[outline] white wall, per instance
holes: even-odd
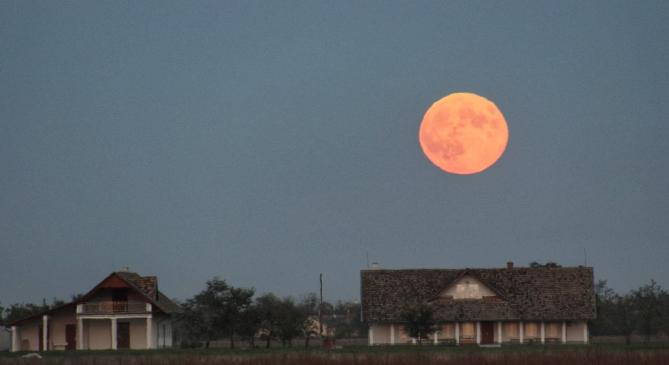
[[[374,345],[379,344],[390,344],[390,325],[380,324],[375,324],[370,326],[370,330],[372,333],[372,340]],[[396,334],[397,337],[397,331]]]
[[[18,344],[21,351],[39,351],[39,337],[42,335],[39,332],[39,326],[41,322],[41,317],[37,318],[39,319],[35,319],[17,326],[18,336],[19,340]]]
[[[567,331],[567,342],[571,342],[582,343],[584,342],[584,330],[586,329],[587,323],[584,321],[575,321],[571,322],[567,322],[566,333]]]
[[[457,281],[441,294],[441,296],[453,297],[455,299],[481,299],[485,296],[495,296],[495,294],[482,283],[478,280],[469,276],[464,276]]]
[[[76,326],[76,318],[74,312],[64,311],[57,313],[55,313],[48,318],[48,324],[50,333],[49,344],[49,350],[58,349],[63,349],[66,344],[66,333],[65,326],[68,324],[72,324]]]
[[[111,349],[111,321],[108,319],[85,319],[84,324],[85,343],[88,347],[84,347],[91,350],[96,350]]]
[[[170,317],[163,317],[161,318],[156,318],[155,323],[156,330],[155,335],[156,337],[155,348],[168,348],[172,347],[172,323]]]
[[[11,332],[7,330],[3,327],[0,327],[0,351],[6,351],[10,350],[11,342]]]

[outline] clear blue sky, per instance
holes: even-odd
[[[108,273],[126,265],[140,273],[159,275],[161,289],[172,297],[187,298],[216,274],[234,284],[296,297],[318,289],[318,272],[325,273],[326,300],[358,298],[360,269],[366,265],[366,254],[384,267],[500,267],[509,259],[523,266],[534,260],[583,265],[585,248],[597,275],[622,292],[654,279],[669,287],[669,70],[669,3],[665,1],[210,1],[5,1],[0,2],[0,299],[3,304],[60,297],[87,290]],[[454,91],[472,91],[495,101],[508,120],[511,139],[504,157],[485,173],[469,176],[446,175],[423,156],[416,136],[424,111],[436,100]]]

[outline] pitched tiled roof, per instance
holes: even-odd
[[[149,301],[164,313],[169,314],[179,311],[178,305],[158,290],[157,277],[153,276],[143,277],[136,273],[125,271],[112,272],[109,276],[116,275],[122,279],[137,291],[147,297]],[[73,306],[86,299],[86,294],[80,299],[76,300],[46,311],[36,313],[12,322],[3,325],[7,326],[15,325],[28,320],[71,306]],[[87,295],[89,295],[96,290],[97,287],[90,291]]]
[[[435,318],[441,321],[488,320],[582,320],[595,318],[595,303],[593,269],[589,267],[561,267],[556,268],[450,269],[367,270],[361,271],[361,287],[363,319],[369,323],[380,323],[401,322],[401,314],[405,307],[413,303],[428,302],[433,306]],[[439,297],[441,292],[463,275],[471,275],[495,292],[497,296],[480,299],[456,299]]]
[[[145,295],[155,305],[161,310],[166,313],[172,313],[178,310],[178,305],[176,304],[161,292],[158,290],[157,277],[153,276],[149,276],[143,277],[136,273],[124,271],[114,272],[140,293]]]

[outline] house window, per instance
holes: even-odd
[[[127,302],[128,300],[128,289],[126,288],[113,288],[112,291],[112,301],[115,302]]]
[[[475,331],[475,324],[471,322],[466,322],[462,324],[462,335],[461,335],[463,339],[475,339],[476,336]]]
[[[561,336],[561,325],[558,323],[549,323],[547,324],[546,325],[546,338],[560,338]]]
[[[519,336],[519,328],[518,323],[514,322],[507,322],[505,323],[504,324],[504,333],[507,338],[512,338],[512,339],[520,337]]]
[[[525,337],[530,338],[535,338],[539,337],[539,331],[538,324],[534,322],[529,322],[525,324]]]

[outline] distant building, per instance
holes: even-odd
[[[456,344],[549,343],[587,343],[589,338],[587,321],[595,318],[595,303],[593,269],[589,267],[540,267],[536,268],[514,267],[510,261],[506,268],[488,269],[428,269],[384,270],[377,268],[361,271],[362,318],[369,326],[369,345],[410,343],[416,341],[406,334],[402,320],[402,312],[408,304],[425,303],[431,306],[439,329],[427,338],[434,343],[451,342]]]
[[[6,324],[11,331],[11,351],[83,350],[114,349],[147,349],[172,347],[172,315],[177,309],[176,304],[158,290],[158,279],[154,276],[141,276],[136,273],[125,271],[119,271],[110,274],[90,291],[77,300],[41,313]]]

